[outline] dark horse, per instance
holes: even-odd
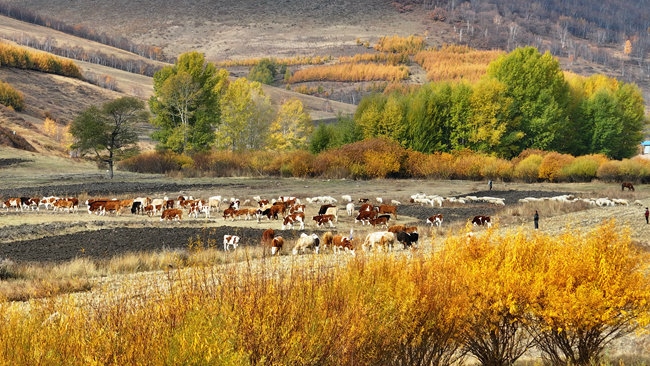
[[[622,190],[622,191],[626,188],[628,188],[629,191],[633,191],[635,190],[633,184],[629,182],[624,182],[621,184]]]

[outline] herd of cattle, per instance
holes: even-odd
[[[257,196],[243,202],[236,198],[224,199],[220,196],[214,196],[204,200],[182,195],[174,199],[141,197],[130,199],[89,199],[84,202],[86,211],[97,216],[130,214],[137,215],[159,216],[161,221],[182,220],[184,215],[197,218],[202,214],[207,219],[219,211],[224,220],[277,220],[282,222],[281,230],[295,229],[304,230],[306,222],[306,206],[296,197],[281,196],[277,199],[269,200]],[[397,220],[398,201],[392,200],[390,204],[384,204],[381,198],[376,198],[376,205],[366,198],[359,199],[355,204],[350,196],[344,195],[345,211],[348,217],[354,217],[354,223],[384,230],[370,233],[359,246],[366,251],[377,247],[392,249],[395,243],[401,243],[405,249],[417,243],[419,236],[416,226],[390,225],[391,220]],[[10,198],[1,203],[8,212],[11,208],[16,211],[38,211],[65,212],[74,213],[80,211],[80,203],[77,197],[20,197]],[[321,246],[330,247],[336,252],[343,250],[354,253],[353,229],[348,236],[326,232],[321,238],[314,234],[302,234],[291,251],[296,254],[309,250],[317,252]],[[328,196],[319,196],[304,199],[312,206],[318,209],[317,214],[310,217],[316,227],[334,227],[339,221],[339,209],[335,198]],[[271,248],[271,255],[276,253],[284,246],[284,239],[274,233],[273,229],[268,229],[261,243]],[[225,252],[238,247],[241,238],[235,235],[225,235],[223,243]],[[443,214],[436,214],[425,219],[427,225],[441,227],[443,220]],[[489,216],[477,216],[471,221],[475,225],[491,225]],[[410,198],[412,203],[423,203],[416,201],[419,195],[415,195]]]

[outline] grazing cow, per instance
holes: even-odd
[[[443,215],[441,214],[437,214],[427,218],[426,223],[431,225],[431,228],[434,224],[439,227],[440,227],[443,221]]]
[[[8,212],[11,206],[12,207],[16,209],[17,212],[20,208],[21,212],[23,210],[20,198],[11,198],[3,202],[3,207],[7,209]]]
[[[327,248],[327,246],[331,246],[334,253],[337,254],[341,250],[349,252],[354,256],[355,255],[354,248],[352,242],[352,230],[350,236],[346,237],[340,234],[334,235],[330,232],[326,232],[323,236],[322,240],[323,248]]]
[[[46,210],[49,210],[50,207],[53,207],[54,203],[55,202],[61,198],[54,196],[47,196],[49,197],[44,197],[40,200],[39,204],[44,206]]]
[[[182,221],[182,217],[183,211],[180,209],[166,209],[162,212],[160,221],[168,220],[170,221],[175,220]]]
[[[370,200],[367,198],[360,198],[358,201],[358,203],[366,203]]]
[[[143,210],[144,206],[143,206],[141,201],[136,201],[134,200],[131,206],[131,213],[134,214],[139,214],[143,212]]]
[[[362,245],[362,250],[367,251],[372,249],[378,246],[384,248],[389,251],[392,250],[393,245],[395,240],[395,234],[391,232],[385,231],[379,232],[373,232],[368,234]]]
[[[159,205],[157,210],[153,205],[148,205],[144,207],[143,212],[149,216],[150,217],[152,217],[156,212],[156,211],[161,209],[163,208]]]
[[[626,188],[630,191],[635,191],[633,184],[630,182],[624,182],[621,184],[622,190],[622,191]]]
[[[24,201],[22,197],[21,196],[21,200],[22,206],[26,209],[30,209],[31,211],[35,210],[39,211],[40,209],[40,205],[39,207],[40,202],[40,198],[36,197],[35,198],[31,198],[27,197]]]
[[[234,221],[236,212],[237,210],[231,207],[227,207],[223,212],[223,217],[225,221],[229,216],[231,219],[231,221]]]
[[[479,216],[475,216],[472,220],[472,224],[475,226],[481,226],[486,225],[489,229],[491,226],[491,220],[490,216],[489,216],[477,215]]]
[[[390,214],[394,215],[395,220],[397,220],[397,206],[384,204],[381,204],[379,207],[379,214]]]
[[[270,243],[271,249],[271,255],[279,254],[284,244],[284,240],[281,236],[277,236],[272,238]]]
[[[304,230],[305,222],[304,224],[305,214],[302,212],[295,212],[285,217],[282,226],[282,230],[289,229],[293,228],[293,224],[296,222],[299,222],[300,226],[299,230]]]
[[[71,211],[72,213],[74,202],[66,199],[61,199],[55,202],[54,201],[53,209],[53,213],[57,211],[57,210],[61,210],[61,211],[65,210],[70,213]]]
[[[373,204],[371,203],[363,203],[360,208],[359,211],[374,211],[375,209]]]
[[[208,205],[211,211],[214,207],[215,211],[215,212],[219,212],[220,207],[222,198],[221,196],[212,196],[208,198]]]
[[[89,214],[95,213],[97,215],[103,214],[104,210],[107,200],[88,200],[87,203],[87,209]]]
[[[119,215],[122,207],[120,201],[116,200],[109,200],[111,201],[106,201],[106,202],[103,209],[102,215],[105,215],[106,212],[110,212],[109,213],[113,212],[117,215]]]
[[[318,236],[314,233],[307,235],[306,233],[302,233],[292,251],[293,255],[297,254],[302,253],[307,249],[313,250],[317,255],[319,252],[320,244],[320,240]]]
[[[325,224],[329,224],[330,227],[334,227],[335,216],[333,215],[317,215],[312,218],[316,223],[318,227],[319,227]]]
[[[318,215],[322,215],[326,214],[327,211],[331,208],[335,208],[336,206],[337,205],[329,204],[323,204],[325,205],[321,205],[318,212]]]
[[[271,244],[271,240],[274,238],[275,234],[274,230],[272,229],[268,229],[263,232],[261,240],[261,245],[264,246],[268,246]]]
[[[382,225],[388,228],[388,222],[390,219],[390,215],[380,215],[375,218],[370,219],[369,222],[373,227],[375,227],[379,225],[381,226]]]
[[[400,231],[395,234],[396,236],[397,241],[403,244],[404,248],[408,248],[412,246],[412,244],[417,243],[417,242],[419,238],[419,234],[416,232],[408,233],[404,231]]]
[[[229,235],[225,234],[223,239],[224,251],[229,251],[231,246],[232,247],[234,251],[238,246],[239,245],[240,237],[235,235]]]
[[[377,215],[377,211],[371,210],[373,211],[360,211],[358,215],[355,219],[355,224],[360,221],[364,226],[367,222],[369,224],[371,219],[374,219]]]
[[[268,229],[263,232],[261,239],[261,245],[264,247],[271,247],[271,255],[279,254],[284,244],[284,239],[280,236],[275,236],[275,233],[273,229]]]

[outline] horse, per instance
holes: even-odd
[[[630,182],[623,182],[621,185],[622,190],[623,192],[625,188],[628,188],[629,191],[635,191],[633,184]]]

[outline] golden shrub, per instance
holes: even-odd
[[[570,164],[574,161],[575,157],[567,154],[562,154],[555,152],[551,152],[545,155],[539,167],[539,178],[553,182],[557,182],[562,176],[562,169]]]

